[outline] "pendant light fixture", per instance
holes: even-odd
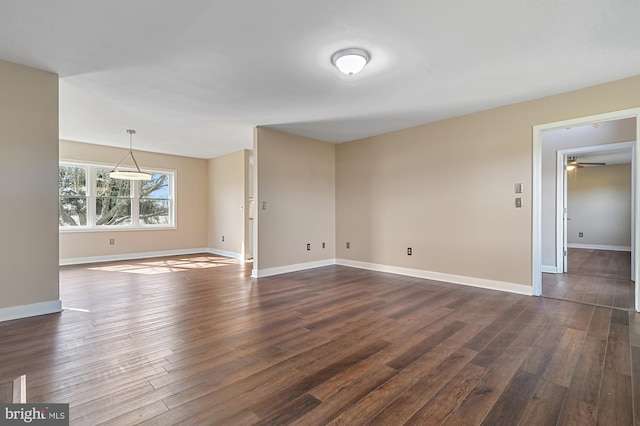
[[[361,71],[368,62],[371,56],[365,50],[357,48],[350,48],[338,51],[332,55],[332,63],[343,73],[350,76],[356,74]]]
[[[132,147],[132,135],[136,133],[135,130],[127,129],[127,133],[129,133],[130,137],[130,144],[129,151],[112,170],[109,174],[110,178],[116,179],[135,180],[151,180],[152,177],[151,174],[141,171],[135,158],[133,154]],[[118,168],[125,159],[130,156],[135,164],[136,170],[134,171],[122,170],[118,170]]]

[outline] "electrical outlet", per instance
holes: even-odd
[[[323,249],[326,248],[325,243],[324,241],[322,244],[322,247]]]
[[[115,240],[116,239],[112,238],[110,239],[109,240],[109,244],[111,245],[115,245]]]
[[[346,242],[346,248],[349,249],[350,249],[350,242]]]
[[[412,254],[412,248],[407,248],[407,255],[411,256]]]
[[[310,247],[310,245],[308,242],[307,246],[307,250],[308,250],[312,249]]]
[[[515,199],[515,207],[517,208],[521,208],[522,206],[522,198],[518,198],[520,197],[516,198]]]
[[[226,241],[225,240],[225,238],[223,235],[222,237],[222,242]]]
[[[583,237],[584,236],[583,232],[579,232],[579,237]]]

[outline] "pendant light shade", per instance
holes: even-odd
[[[129,129],[128,128],[127,132],[130,136],[130,144],[129,151],[112,170],[109,174],[110,178],[116,179],[133,180],[151,180],[152,177],[151,174],[141,171],[135,158],[132,149],[132,135],[135,134],[135,130]],[[131,157],[135,166],[136,170],[119,170],[118,168],[127,157]]]

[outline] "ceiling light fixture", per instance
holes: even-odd
[[[141,171],[135,158],[133,154],[132,147],[132,135],[136,133],[135,130],[127,129],[127,133],[129,133],[130,137],[130,144],[129,151],[112,170],[109,174],[110,178],[116,179],[135,180],[149,180],[152,178],[151,174]],[[118,170],[121,163],[130,155],[136,167],[136,171]]]
[[[333,54],[332,59],[332,63],[343,73],[347,75],[354,75],[361,71],[370,59],[370,55],[365,50],[357,48],[350,48],[348,49],[341,50]]]

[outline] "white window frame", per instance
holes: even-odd
[[[152,169],[144,167],[145,172],[151,173],[166,174],[169,176],[168,190],[169,212],[169,224],[142,224],[139,219],[140,191],[140,187],[139,183],[131,186],[131,224],[127,225],[96,225],[96,203],[97,199],[96,178],[96,169],[101,168],[112,168],[113,165],[86,162],[75,160],[59,160],[59,166],[76,167],[83,167],[87,169],[86,175],[87,195],[87,226],[59,226],[59,233],[115,231],[165,230],[177,228],[177,215],[176,200],[177,174],[176,170],[154,168]]]

